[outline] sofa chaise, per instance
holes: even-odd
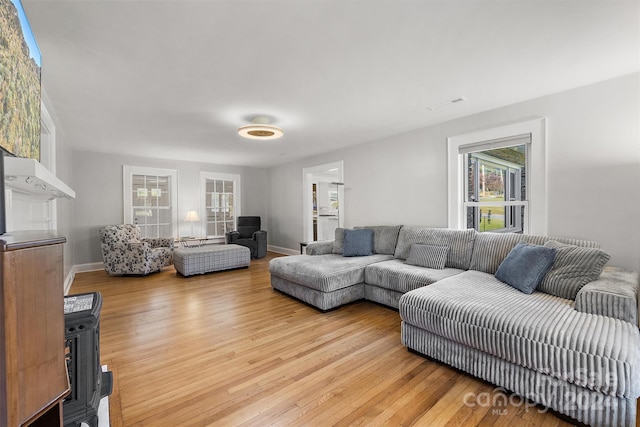
[[[638,328],[638,273],[604,266],[610,257],[595,242],[510,233],[477,233],[474,229],[464,230],[402,226],[360,227],[372,235],[370,256],[346,256],[345,236],[365,234],[337,228],[335,241],[307,245],[307,254],[273,259],[269,265],[272,287],[322,310],[333,309],[350,302],[365,299],[398,309],[402,324],[401,340],[409,350],[440,361],[513,392],[586,424],[600,426],[635,426],[636,400],[640,395],[640,334]],[[535,289],[522,290],[503,274],[522,248],[554,254],[545,269],[538,272]],[[530,267],[515,269],[519,274]]]

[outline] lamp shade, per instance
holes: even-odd
[[[192,210],[187,212],[185,219],[186,222],[196,222],[200,220],[199,216],[197,212]]]

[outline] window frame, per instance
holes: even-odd
[[[132,179],[133,175],[155,176],[162,177],[170,177],[169,183],[171,220],[171,236],[159,236],[166,237],[178,238],[178,170],[127,165],[123,165],[123,213],[124,223],[133,224],[133,202],[132,198],[133,190]]]
[[[234,204],[233,202],[234,215],[233,217],[234,231],[237,227],[237,220],[238,216],[241,216],[241,174],[234,174],[210,172],[200,172],[200,188],[199,199],[201,204],[200,207],[199,212],[201,220],[201,227],[203,231],[203,235],[208,239],[215,239],[222,240],[226,237],[224,236],[209,235],[207,227],[207,206],[206,202],[207,190],[206,185],[208,180],[215,180],[232,181],[234,187],[233,196]]]
[[[448,227],[454,229],[464,229],[466,224],[465,187],[465,178],[466,172],[465,155],[460,153],[460,148],[464,146],[477,145],[494,140],[516,137],[525,134],[530,134],[531,140],[528,154],[529,169],[526,174],[526,182],[528,205],[525,209],[527,219],[523,225],[523,233],[528,234],[547,235],[547,178],[546,155],[546,118],[539,117],[534,119],[447,138],[448,190]]]

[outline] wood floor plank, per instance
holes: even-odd
[[[465,405],[464,396],[468,393],[491,393],[494,387],[449,367],[407,351],[400,341],[400,319],[397,311],[368,302],[353,303],[325,314],[270,288],[268,262],[277,254],[269,253],[265,259],[253,260],[249,268],[184,278],[171,267],[144,277],[110,277],[101,271],[76,274],[70,293],[98,291],[104,296],[101,317],[101,360],[114,373],[114,386],[110,401],[111,426],[287,426],[362,425],[407,426],[518,424],[570,426],[551,413],[524,413],[521,407],[510,406],[502,413],[491,407]]]

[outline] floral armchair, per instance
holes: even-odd
[[[104,264],[106,272],[111,275],[144,275],[160,270],[164,267],[173,264],[173,238],[142,238],[139,227],[129,224],[106,226],[99,231]]]

